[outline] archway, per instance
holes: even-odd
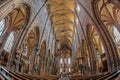
[[[5,54],[3,55],[9,55],[10,58],[9,59],[9,61],[13,61],[14,62],[10,62],[8,63],[13,63],[10,65],[12,66],[13,65],[15,68],[15,65],[17,65],[15,61],[14,60],[10,60],[11,59],[15,59],[15,55],[13,55],[13,50],[16,50],[13,48],[17,48],[14,46],[17,45],[18,41],[19,41],[20,37],[22,34],[22,32],[26,25],[28,21],[29,11],[28,6],[24,5],[26,4],[21,4],[20,6],[12,10],[2,21],[4,20],[4,25],[5,23],[4,30],[2,27],[1,31],[2,30],[0,37],[1,35],[1,44],[2,42],[0,50],[1,52],[0,51],[1,55]],[[7,58],[8,60],[8,57]],[[8,65],[10,66],[9,64]]]
[[[40,52],[39,57],[40,55],[39,62],[39,68],[38,66],[40,73],[41,76],[46,74],[46,62],[47,64],[46,59],[46,43],[47,42],[43,41],[40,48]]]
[[[109,71],[116,71],[114,70],[119,69],[119,63],[120,65],[119,59],[120,61],[119,54],[119,48],[118,44],[119,38],[115,38],[115,36],[119,36],[120,32],[119,34],[120,28],[119,23],[119,19],[118,12],[119,14],[119,8],[108,0],[94,0],[93,3],[94,3],[93,5],[95,16],[101,26],[102,27],[100,27],[103,33],[104,33],[103,37],[107,40],[104,40],[107,47],[106,50],[108,54],[107,54],[109,61],[108,63],[110,63],[107,65],[112,64],[114,65],[109,66]],[[117,16],[118,18],[116,18]]]
[[[28,34],[23,42],[21,46],[22,50],[21,48],[22,52],[22,55],[21,53],[22,57],[21,56],[22,60],[25,64],[22,66],[24,67],[23,72],[31,74],[33,71],[34,73],[35,67],[35,60],[36,56],[38,53],[38,49],[39,35],[39,28],[37,27],[35,27],[29,31]]]
[[[107,72],[108,70],[107,59],[105,50],[101,39],[97,31],[98,30],[96,30],[94,25],[89,24],[87,27],[88,28],[87,31],[87,36],[89,40],[89,42],[92,47],[94,53],[92,53],[96,56],[94,56],[95,58],[95,62],[96,68],[95,66],[96,70],[96,73]]]

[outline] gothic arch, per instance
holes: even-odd
[[[38,48],[38,44],[37,44],[39,41],[39,28],[37,27],[33,27],[35,28],[32,28],[28,34],[28,38],[27,36],[26,40],[28,47],[28,53],[29,53],[33,52],[30,50],[34,50],[32,49]],[[31,54],[30,53],[30,55],[31,55]]]
[[[29,17],[30,14],[30,10],[28,6],[24,4],[21,4],[20,6],[12,10],[14,11],[10,12],[7,16],[8,21],[9,19],[9,26],[10,28],[9,29],[15,30],[15,31],[20,29],[21,28],[25,27],[27,24],[29,20],[30,15]]]
[[[16,8],[5,17],[6,21],[6,30],[7,34],[11,34],[9,33],[14,32],[14,37],[15,35],[14,41],[14,45],[17,41],[17,38],[20,38],[16,36],[18,36],[22,35],[21,31],[24,29],[28,22],[29,15],[29,11],[27,6],[24,4],[20,4],[22,5]],[[6,36],[6,41],[7,39],[7,38],[9,35],[8,36],[4,35]]]
[[[28,34],[25,39],[22,43],[21,45],[22,49],[21,48],[22,52],[21,50],[22,54],[21,52],[22,56],[22,61],[24,61],[24,66],[23,64],[24,70],[22,70],[26,73],[30,73],[34,70],[32,69],[35,69],[35,66],[34,66],[36,62],[36,58],[35,60],[36,56],[37,54],[38,56],[39,51],[39,47],[37,43],[39,42],[39,35],[40,31],[39,33],[39,27],[33,27],[28,33]]]
[[[13,9],[4,19],[5,19],[5,25],[6,23],[5,28],[5,29],[3,37],[4,40],[2,42],[1,51],[5,51],[4,50],[8,52],[8,53],[12,53],[10,54],[9,55],[9,60],[7,61],[10,61],[12,60],[10,59],[14,59],[13,57],[17,56],[12,54],[16,54],[17,50],[16,52],[16,45],[18,44],[20,37],[21,39],[22,32],[25,28],[28,23],[29,19],[30,11],[29,12],[29,7],[25,4],[20,4],[20,5]],[[8,62],[8,66],[9,65],[11,65],[13,63],[11,62],[11,64],[10,63],[10,62]],[[18,58],[18,57],[16,58],[17,60]],[[14,47],[13,45],[14,43]],[[9,48],[11,49],[8,49]]]
[[[109,64],[115,64],[112,66],[108,68],[110,68],[109,71],[114,71],[114,70],[119,68],[119,63],[120,65],[119,61],[118,52],[115,44],[110,32],[111,29],[109,28],[112,28],[113,24],[115,27],[117,23],[118,24],[115,19],[113,14],[114,10],[114,6],[116,5],[113,4],[109,2],[111,1],[105,0],[94,0],[93,3],[93,9],[95,16],[95,17],[100,25],[101,25],[100,28],[102,29],[102,33],[104,33],[103,37],[104,36],[106,36],[105,43],[107,48],[108,47],[112,48],[110,49],[105,48],[107,49],[105,50],[110,54],[106,55],[109,56]]]
[[[45,75],[45,70],[46,66],[45,68],[46,64],[46,41],[43,41],[40,48],[40,63],[39,61],[40,67],[40,75]]]
[[[107,73],[108,69],[108,66],[106,62],[107,62],[107,57],[102,55],[107,55],[105,50],[105,46],[103,46],[103,43],[99,34],[94,25],[90,24],[88,24],[87,29],[87,37],[89,41],[90,46],[91,46],[93,50],[92,54],[93,52],[95,59],[95,64],[96,68],[95,66],[96,70],[96,73],[101,73],[99,72],[106,71]],[[105,64],[104,66],[102,65]],[[104,60],[106,61],[103,61]]]
[[[40,56],[43,57],[46,53],[46,41],[43,41],[40,48]]]

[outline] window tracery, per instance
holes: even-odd
[[[4,35],[5,29],[5,19],[2,19],[0,22],[0,43],[1,43],[3,35]]]
[[[118,53],[118,54],[120,58],[120,9],[116,6],[114,4],[110,3],[106,0],[99,0],[97,4],[98,10],[99,15],[103,23],[108,31],[114,42],[116,46]]]

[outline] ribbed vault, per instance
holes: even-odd
[[[75,1],[73,0],[48,0],[47,5],[48,5],[48,9],[51,16],[50,17],[52,25],[52,29],[53,28],[56,39],[57,40],[61,41],[60,42],[61,48],[63,48],[69,50],[71,49],[72,41],[72,40],[74,33],[75,23],[74,25],[75,21],[74,22],[75,18],[75,13],[74,15],[75,9]]]

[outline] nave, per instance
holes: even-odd
[[[120,0],[0,0],[0,79],[3,80],[120,80],[120,4]]]

